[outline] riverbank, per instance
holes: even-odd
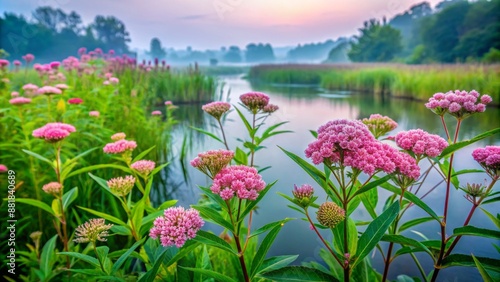
[[[328,90],[341,90],[360,91],[424,101],[434,93],[458,89],[463,90],[474,90],[491,95],[494,101],[500,101],[500,65],[483,65],[461,64],[437,65],[413,65],[391,64],[326,64],[320,65],[298,64],[286,64],[281,65],[261,65],[252,67],[249,72],[248,79],[267,83],[306,84],[316,84]]]

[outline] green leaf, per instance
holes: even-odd
[[[22,149],[22,151],[29,155],[34,157],[42,161],[48,163],[53,169],[54,167],[54,163],[50,160],[34,152],[28,150]]]
[[[180,266],[180,268],[181,268],[197,273],[213,278],[217,281],[226,282],[238,282],[232,278],[219,273],[211,270],[206,269],[192,268],[188,267],[184,267]]]
[[[123,226],[129,229],[130,229],[130,226],[121,220],[113,216],[109,215],[105,213],[99,212],[91,209],[78,206],[78,208],[79,208],[90,213],[102,218],[107,219],[107,220],[119,225]]]
[[[397,216],[399,212],[399,201],[393,204],[378,217],[371,222],[366,229],[359,239],[358,243],[358,247],[352,267],[354,267],[363,260],[366,255],[375,247],[383,236],[386,231]]]
[[[378,194],[376,189],[371,190],[367,191],[366,192],[358,196],[361,200],[367,211],[373,219],[377,217],[376,208],[376,207],[378,200]]]
[[[100,270],[100,264],[97,258],[91,257],[91,256],[75,252],[59,252],[58,255],[65,255],[79,259],[84,261],[90,264],[96,268],[99,268]]]
[[[158,208],[158,210],[164,210],[169,208],[173,206],[177,203],[178,200],[171,200],[167,201],[161,204]]]
[[[286,218],[283,220],[281,220],[269,223],[252,232],[249,237],[253,237],[265,232],[268,230],[277,226],[283,225],[287,222],[294,219],[295,218]]]
[[[150,152],[157,146],[155,145],[151,147],[137,155],[132,161],[132,163],[136,162],[136,161],[140,160]]]
[[[322,172],[312,165],[298,156],[286,150],[279,146],[278,146],[283,152],[295,162],[308,174],[321,186],[323,187],[323,186],[326,181],[327,180]]]
[[[164,267],[168,267],[168,266],[172,265],[181,259],[185,257],[193,250],[197,247],[199,246],[199,242],[197,242],[193,240],[190,240],[186,242],[172,258],[167,261],[169,262],[164,263]]]
[[[153,265],[153,267],[142,276],[139,280],[139,282],[144,282],[155,281],[155,278],[159,268],[163,262],[165,256],[166,256],[168,248],[163,247],[161,250],[159,255],[157,256],[155,261],[152,261]]]
[[[500,201],[500,196],[496,196],[498,197],[488,199],[482,202],[482,205],[488,204]]]
[[[455,228],[452,236],[462,236],[464,235],[477,236],[496,239],[500,239],[500,231],[493,230],[481,228],[476,228],[478,227],[468,225],[463,227]]]
[[[263,190],[259,192],[259,195],[256,200],[252,201],[248,201],[250,202],[248,203],[243,211],[240,216],[240,223],[246,216],[246,215],[250,213],[254,208],[264,197],[271,188],[277,181],[276,179],[274,182],[267,184],[267,185]]]
[[[210,137],[219,142],[224,144],[224,142],[218,137],[212,133],[209,132],[202,129],[191,126],[190,127],[190,128],[195,130]]]
[[[208,245],[215,247],[233,254],[237,256],[237,251],[235,251],[231,245],[230,245],[225,241],[219,237],[213,234],[203,230],[199,230],[195,238],[192,239],[192,240]]]
[[[482,277],[484,282],[492,282],[494,281],[492,278],[481,263],[472,253],[471,255],[478,270],[481,276]]]
[[[358,242],[358,234],[355,222],[349,216],[348,221],[348,249],[350,254],[355,254],[357,250]],[[335,226],[332,231],[334,238],[334,244],[336,251],[343,254],[345,253],[344,242],[344,221]]]
[[[228,209],[226,203],[220,196],[220,195],[214,193],[208,188],[198,186],[207,197],[217,204],[217,206],[221,207],[224,211],[228,212]]]
[[[101,246],[96,248],[97,255],[100,259],[103,264],[105,264],[104,262],[108,259],[107,256],[109,252],[109,247],[105,246]],[[109,274],[107,271],[106,274]]]
[[[65,193],[62,198],[63,206],[64,210],[67,210],[68,206],[78,197],[78,189],[79,188],[75,187],[74,188]]]
[[[135,204],[131,212],[132,218],[130,218],[130,220],[134,225],[136,233],[140,231],[141,224],[143,219],[144,213],[145,202],[144,198],[135,203]]]
[[[434,218],[432,217],[421,217],[423,218],[418,218],[410,220],[406,222],[399,227],[399,231],[401,232],[410,228],[417,225],[434,220]]]
[[[313,268],[302,266],[288,266],[280,269],[264,273],[259,275],[261,277],[275,281],[285,281],[308,282],[334,282],[339,280],[334,277],[319,270]]]
[[[214,210],[209,207],[201,205],[192,205],[193,208],[199,211],[201,216],[208,221],[214,222],[224,228],[229,230],[233,230],[233,228],[232,224],[222,217],[219,212],[218,212]]]
[[[261,243],[256,254],[255,255],[253,259],[250,274],[250,278],[252,279],[256,274],[258,269],[259,269],[263,262],[266,256],[268,251],[282,227],[282,225],[278,225],[269,231],[269,232]]]
[[[212,270],[212,267],[210,257],[208,253],[207,246],[203,244],[201,251],[201,253],[196,254],[196,263],[195,268],[200,269]],[[198,281],[203,282],[204,280],[202,275],[198,273],[195,273],[193,280],[194,281]]]
[[[452,254],[443,259],[441,266],[444,268],[453,266],[457,266],[476,267],[475,261],[472,256],[461,254]],[[498,271],[498,267],[500,264],[500,260],[491,258],[483,257],[475,257],[483,266],[486,269],[491,270]]]
[[[132,175],[133,173],[133,171],[127,167],[121,165],[109,164],[98,164],[100,165],[96,165],[85,167],[81,169],[74,171],[67,176],[67,178],[83,173],[89,172],[95,170],[103,169],[106,168],[110,168],[119,169],[127,173]]]
[[[51,207],[45,203],[38,200],[32,199],[18,198],[17,200],[16,198],[16,203],[22,203],[34,206],[40,208],[45,211],[49,213],[54,216],[55,216],[55,214]],[[8,199],[4,199],[5,201]]]
[[[496,134],[500,132],[500,128],[495,128],[495,129],[485,132],[476,136],[469,140],[465,140],[451,145],[444,149],[438,158],[439,159],[446,157],[451,154],[460,149],[476,142],[488,137]]]
[[[255,133],[252,127],[248,121],[242,113],[237,107],[234,107],[236,110],[239,116],[243,122],[248,133],[249,133],[250,137],[254,136]]]
[[[385,234],[381,239],[381,241],[396,243],[401,244],[405,246],[411,246],[422,249],[422,250],[426,252],[432,257],[433,253],[424,245],[420,242],[411,238],[406,237],[402,235]]]
[[[498,228],[500,229],[500,216],[498,213],[497,216],[496,218],[493,214],[490,213],[486,210],[482,208],[480,208],[488,217],[497,227]]]
[[[370,190],[379,186],[383,183],[384,183],[391,179],[391,175],[387,175],[383,177],[370,182],[363,186],[354,193],[352,197],[354,197]]]
[[[40,270],[44,273],[44,277],[48,278],[49,277],[51,276],[52,269],[54,265],[55,261],[55,245],[57,237],[57,234],[50,239],[45,244],[42,250],[40,257]]]
[[[281,268],[287,266],[298,258],[298,255],[285,255],[283,256],[277,256],[269,258],[265,260],[264,261],[258,271],[258,273],[263,273],[280,269]]]
[[[248,157],[246,153],[238,147],[237,147],[235,152],[234,159],[235,160],[237,164],[246,165],[248,164]]]

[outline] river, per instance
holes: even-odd
[[[261,203],[258,212],[253,221],[253,227],[257,228],[267,223],[288,217],[301,218],[299,213],[287,207],[288,202],[275,192],[280,192],[290,195],[294,185],[311,184],[315,187],[319,204],[326,199],[325,194],[317,184],[276,146],[278,145],[302,157],[308,144],[314,140],[309,130],[317,130],[319,126],[333,119],[361,119],[375,113],[389,116],[400,125],[392,134],[405,130],[420,128],[432,133],[445,136],[438,116],[425,108],[424,103],[399,99],[389,99],[360,93],[338,92],[326,91],[315,86],[279,85],[258,85],[252,84],[238,76],[220,77],[224,85],[224,94],[230,89],[230,103],[238,106],[239,95],[252,91],[266,92],[270,97],[270,102],[281,108],[266,121],[267,125],[283,121],[290,121],[282,129],[291,130],[295,133],[274,136],[265,144],[267,148],[257,152],[255,159],[257,165],[273,167],[261,173],[266,182],[278,181]],[[179,156],[183,137],[187,134],[192,137],[185,163],[187,169],[188,183],[177,173],[173,173],[174,182],[177,188],[170,196],[179,200],[179,204],[185,206],[196,203],[199,196],[197,185],[210,186],[209,179],[200,172],[191,167],[188,162],[194,158],[198,152],[222,148],[223,145],[198,134],[186,126],[190,125],[197,126],[218,134],[218,129],[213,126],[214,119],[201,111],[201,105],[180,105],[177,114],[182,117],[173,134],[174,158]],[[318,251],[324,247],[307,222],[297,219],[285,224],[268,255],[300,254],[295,264],[314,260],[321,262]],[[460,134],[461,140],[470,138],[480,133],[500,126],[500,109],[491,107],[483,113],[470,117],[463,122]],[[498,252],[492,247],[492,243],[500,244],[490,239],[475,237],[468,237],[462,239],[455,249],[455,253],[473,254],[477,256],[500,258]],[[452,188],[447,233],[451,233],[453,228],[461,226],[470,208],[471,204],[463,198],[464,192]],[[483,140],[460,151],[456,157],[456,169],[473,168],[481,168],[471,157],[472,149],[492,144],[500,145],[499,135]],[[442,270],[439,281],[481,281],[478,271],[473,268],[454,267]],[[225,129],[231,149],[240,144],[235,138],[246,136],[245,129],[234,110],[229,115],[225,124]],[[391,264],[390,279],[396,279],[397,274],[404,274],[421,277],[412,259],[408,256],[400,256]],[[445,188],[442,184],[424,199],[439,215],[443,213],[443,204]],[[414,230],[434,239],[439,239],[439,225],[434,221],[417,226]],[[473,225],[484,228],[497,229],[482,211],[478,210],[471,221]],[[478,173],[460,176],[461,184],[469,182],[485,183],[487,178],[486,174]],[[426,215],[423,211],[413,206],[405,215],[405,220]],[[383,263],[379,252],[373,255],[372,264],[379,272],[383,272]],[[418,255],[427,273],[432,269],[432,262],[427,255]],[[356,219],[368,219],[368,214],[361,205],[352,215]],[[379,188],[379,204],[376,211],[381,211],[385,198],[390,194]],[[499,213],[498,203],[485,207],[493,214]],[[422,189],[429,189],[438,179],[435,174]],[[406,231],[402,234],[419,240],[419,235],[411,231]],[[177,171],[181,167],[178,162],[173,162],[171,171]],[[444,93],[449,89],[435,89]]]

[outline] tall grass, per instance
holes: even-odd
[[[429,96],[436,92],[460,89],[470,90],[474,89],[482,93],[490,94],[496,102],[500,100],[500,65],[423,65],[377,64],[351,64],[349,65],[265,65],[253,67],[249,73],[249,79],[271,83],[282,83],[303,84],[318,83],[321,87],[331,90],[348,90],[369,92],[419,100],[426,100]]]

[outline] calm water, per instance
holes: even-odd
[[[277,147],[278,145],[304,158],[304,150],[314,139],[309,132],[330,120],[342,118],[353,119],[365,118],[374,113],[386,115],[397,121],[399,125],[395,132],[418,128],[444,136],[440,120],[421,103],[404,100],[385,100],[367,95],[343,92],[332,92],[324,91],[313,86],[304,87],[276,85],[252,85],[247,81],[237,77],[224,77],[225,90],[230,89],[230,103],[237,105],[239,95],[251,91],[263,91],[271,96],[271,103],[279,105],[280,109],[267,120],[268,124],[284,121],[290,121],[282,128],[295,132],[274,137],[265,144],[268,148],[257,152],[255,160],[258,165],[273,167],[261,173],[266,182],[278,181],[262,202],[252,225],[257,228],[267,223],[288,217],[299,218],[300,214],[287,207],[288,202],[275,192],[290,194],[294,184],[300,185],[306,183],[312,184],[320,197],[317,202],[325,201],[325,195],[310,177],[304,172]],[[306,221],[294,220],[284,226],[270,251],[270,255],[300,254],[296,264],[313,260],[320,261],[319,251],[323,246]],[[183,119],[174,133],[174,156],[178,158],[183,137],[187,134],[191,136],[191,148],[186,159],[192,160],[198,152],[222,148],[223,145],[208,139],[188,129],[189,124],[219,133],[213,125],[213,119],[201,111],[201,105],[195,106],[181,106],[178,113]],[[179,200],[181,205],[187,206],[196,203],[199,195],[197,185],[210,186],[209,179],[186,164],[189,177],[187,184],[178,172],[181,167],[178,161],[172,164],[172,176],[177,187],[173,197]],[[499,126],[500,110],[496,108],[488,108],[486,113],[469,118],[463,123],[460,138],[470,138],[482,132]],[[491,244],[500,242],[476,237],[463,238],[456,248],[455,252],[500,258],[498,254]],[[470,203],[465,200],[462,192],[452,189],[448,225],[455,228],[462,224],[470,208]],[[481,281],[477,270],[470,268],[451,268],[443,270],[440,275],[441,281]],[[490,144],[500,144],[500,137],[485,140],[463,150],[458,154],[456,168],[480,168],[471,157],[472,150],[478,146],[483,147]],[[234,110],[226,120],[225,129],[231,149],[238,145],[236,138],[247,135]],[[421,277],[410,257],[403,256],[396,259],[391,265],[392,272],[389,277],[395,280],[395,273]],[[438,215],[443,213],[444,186],[440,186],[425,198],[425,202],[435,209]],[[430,238],[439,239],[439,227],[436,222],[419,225],[416,230]],[[478,211],[474,216],[472,223],[480,227],[495,229],[496,228],[482,212]],[[472,182],[484,183],[487,176],[483,174],[472,174],[461,178],[461,183]],[[412,207],[405,215],[406,219],[427,215],[417,207]],[[361,205],[353,215],[355,219],[365,219],[370,218]],[[375,252],[372,265],[382,272],[383,263],[379,254]],[[432,268],[432,262],[424,254],[419,256],[427,272]],[[382,203],[389,194],[379,188],[379,202]],[[498,203],[485,207],[494,214],[499,212]],[[430,189],[439,178],[433,177],[422,189]],[[403,234],[418,239],[418,235],[409,231]],[[453,232],[451,227],[447,231]]]

